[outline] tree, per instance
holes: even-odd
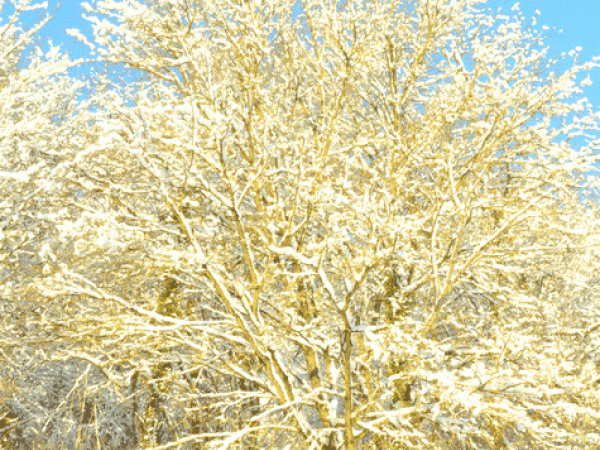
[[[598,437],[597,357],[592,351],[597,338],[594,251],[598,224],[597,206],[585,195],[598,181],[588,176],[595,162],[597,119],[585,101],[570,99],[581,92],[573,78],[597,63],[577,64],[564,74],[554,73],[540,34],[526,27],[520,17],[494,16],[472,1],[332,2],[252,1],[108,0],[88,6],[96,37],[94,45],[105,64],[123,64],[132,74],[115,83],[101,76],[90,108],[78,118],[77,144],[71,161],[54,174],[52,199],[72,195],[73,213],[57,220],[65,243],[52,275],[35,284],[61,314],[51,322],[73,337],[58,356],[88,361],[104,374],[101,385],[124,397],[136,445],[141,448],[309,448],[313,449],[406,448],[548,448],[595,445]]]
[[[63,400],[61,395],[74,371],[47,361],[56,346],[43,323],[48,311],[40,300],[37,287],[43,277],[50,275],[52,265],[57,259],[52,249],[55,239],[57,218],[65,214],[65,198],[56,204],[49,195],[52,177],[64,162],[71,143],[71,120],[78,108],[78,95],[85,83],[68,77],[67,70],[76,65],[51,44],[42,44],[35,36],[50,19],[47,15],[29,29],[22,24],[23,16],[44,7],[27,0],[9,2],[0,0],[0,380],[0,443],[8,448],[34,448],[35,430],[49,427],[54,407]]]

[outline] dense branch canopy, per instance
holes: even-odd
[[[43,413],[29,414],[47,436],[67,423],[78,423],[71,439],[131,448],[391,449],[398,448],[549,448],[596,445],[600,407],[596,393],[598,305],[595,293],[598,210],[588,193],[594,190],[598,121],[573,78],[597,63],[577,65],[565,73],[555,73],[540,34],[525,26],[520,16],[495,16],[472,1],[405,0],[400,2],[108,0],[87,5],[99,63],[119,68],[122,78],[96,75],[94,94],[80,105],[68,101],[74,95],[54,76],[32,80],[17,70],[0,95],[10,97],[19,81],[34,93],[35,107],[21,102],[0,120],[0,134],[23,122],[35,131],[14,133],[0,143],[7,170],[0,175],[5,192],[23,192],[3,202],[16,210],[14,230],[27,230],[26,244],[5,236],[4,272],[20,282],[2,286],[8,303],[28,309],[32,326],[23,330],[25,339],[45,338],[42,348],[28,350],[32,362],[69,371],[69,385]],[[32,386],[14,381],[33,407]],[[11,266],[16,249],[28,245],[19,264]],[[29,144],[37,149],[27,160],[18,160]],[[63,61],[31,59],[30,67]],[[112,425],[125,437],[105,436]]]

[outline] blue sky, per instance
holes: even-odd
[[[541,13],[537,20],[537,29],[545,24],[555,31],[547,43],[551,46],[551,53],[556,54],[569,51],[578,46],[582,47],[581,61],[591,60],[593,56],[600,55],[600,0],[524,0],[519,3],[519,8],[527,19],[533,16],[538,9]],[[85,56],[86,48],[71,37],[65,34],[65,30],[69,28],[79,28],[85,36],[92,32],[87,22],[81,17],[84,12],[80,5],[81,0],[63,0],[59,7],[59,0],[49,0],[49,11],[54,11],[58,6],[58,11],[53,19],[39,35],[44,39],[51,39],[56,44],[61,44],[63,50],[70,52],[73,57]],[[600,110],[600,69],[596,69],[590,76],[594,84],[586,88],[585,94],[596,109]],[[493,9],[501,7],[505,13],[512,13],[511,8],[516,2],[512,0],[490,0],[487,6]],[[29,19],[33,20],[38,16],[39,12],[29,13]],[[569,66],[564,64],[559,68],[563,69]],[[562,33],[557,32],[562,29]]]

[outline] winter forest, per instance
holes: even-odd
[[[563,57],[570,69],[561,71],[546,44],[547,34],[516,10],[492,11],[480,0],[100,0],[85,5],[95,38],[70,31],[90,48],[90,58],[75,60],[55,47],[44,48],[37,36],[53,14],[35,0],[0,0],[0,449],[279,449],[284,450],[449,449],[596,449],[600,440],[600,214],[599,181],[600,112],[584,98],[585,76],[600,60],[580,61],[576,51]],[[38,25],[24,25],[23,14],[39,13]]]

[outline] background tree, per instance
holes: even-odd
[[[251,1],[198,2],[183,0],[124,1],[108,0],[88,6],[102,62],[131,69],[129,82],[97,77],[97,91],[86,110],[73,121],[75,146],[70,158],[52,174],[48,198],[68,199],[68,214],[55,217],[56,237],[64,242],[48,277],[32,284],[57,313],[42,320],[65,333],[69,344],[54,351],[54,359],[87,361],[97,373],[92,390],[98,397],[94,426],[132,431],[129,443],[140,448],[477,448],[594,446],[598,439],[597,356],[593,353],[598,326],[594,255],[597,232],[597,206],[581,194],[594,187],[596,118],[585,101],[570,99],[580,91],[573,78],[596,64],[576,65],[563,75],[553,72],[540,34],[526,28],[519,17],[493,16],[471,1],[333,2]],[[121,397],[122,420],[110,415],[111,393]]]
[[[35,36],[50,19],[47,15],[29,29],[22,24],[23,16],[45,7],[28,0],[18,1],[0,1],[0,149],[0,380],[0,441],[3,448],[36,448],[55,437],[68,440],[73,430],[72,421],[80,417],[73,402],[79,390],[74,382],[86,370],[79,365],[52,361],[54,351],[62,345],[46,324],[47,317],[53,313],[40,298],[37,287],[45,276],[50,276],[57,261],[56,226],[62,217],[69,216],[69,198],[56,199],[49,195],[52,177],[68,159],[73,136],[71,121],[80,105],[77,96],[85,84],[68,76],[67,70],[75,64],[50,44],[40,42]]]

